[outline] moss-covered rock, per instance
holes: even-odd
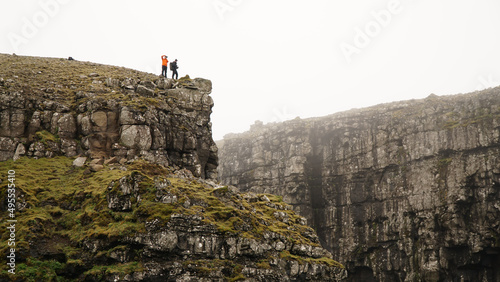
[[[64,157],[33,159],[23,157],[16,161],[0,162],[1,179],[6,179],[8,170],[15,170],[17,208],[15,213],[16,225],[16,276],[7,273],[7,265],[3,262],[0,277],[4,279],[15,278],[28,281],[110,281],[123,280],[130,281],[164,279],[170,280],[233,281],[251,279],[258,281],[283,281],[298,280],[331,281],[342,279],[345,275],[344,267],[332,259],[331,254],[320,247],[318,238],[310,227],[301,224],[301,218],[277,197],[270,195],[240,194],[235,187],[220,187],[212,182],[193,177],[187,170],[177,170],[140,160],[125,165],[112,164],[93,174],[85,174],[85,169],[72,166],[73,159]],[[2,201],[1,229],[5,230],[8,216],[6,202]],[[1,244],[0,253],[7,253],[8,244]],[[9,182],[2,182],[0,191],[6,191]],[[3,233],[1,241],[6,242],[9,234]],[[167,195],[176,201],[165,201]],[[276,217],[277,212],[287,216]]]

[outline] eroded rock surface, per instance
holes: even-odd
[[[325,245],[333,251],[334,257],[346,265],[351,281],[500,281],[500,270],[500,151],[500,87],[470,94],[440,97],[432,95],[425,99],[385,104],[369,108],[350,111],[320,118],[291,120],[283,123],[263,125],[257,122],[247,133],[227,135],[219,144],[220,158],[219,174],[222,182],[237,186],[244,191],[279,194],[313,225]]]
[[[213,181],[194,177],[190,170],[168,168],[142,160],[124,164],[113,164],[87,175],[84,168],[75,166],[73,158],[61,157],[37,159],[23,157],[15,162],[17,183],[23,182],[16,190],[16,226],[23,226],[16,234],[16,262],[19,266],[14,278],[7,270],[7,263],[0,267],[0,281],[43,281],[267,281],[344,281],[347,275],[345,268],[332,258],[332,254],[322,247],[314,230],[279,197],[267,194],[241,193],[234,187],[217,185]],[[0,218],[4,223],[8,217],[7,205],[2,201]],[[14,162],[0,162],[0,170],[12,169]],[[7,183],[0,183],[0,188],[6,189]],[[91,164],[100,165],[96,159]]]
[[[45,281],[343,281],[348,273],[319,242],[319,238],[303,217],[299,216],[278,196],[251,193],[241,194],[236,187],[216,185],[217,148],[211,136],[210,114],[214,102],[210,96],[212,86],[209,80],[185,77],[175,81],[123,68],[55,59],[0,55],[0,171],[15,170],[16,189],[9,198],[15,200],[16,230],[16,275],[9,273],[5,262],[0,268],[0,280]],[[13,202],[0,201],[0,223],[5,230]],[[7,192],[8,181],[0,181],[0,189]]]
[[[212,84],[209,80],[198,78],[175,81],[143,73],[137,73],[126,69],[87,63],[61,61],[57,59],[31,58],[16,56],[0,55],[0,79],[5,82],[0,85],[0,162],[25,155],[37,158],[61,155],[72,157],[80,155],[96,159],[108,159],[114,157],[119,161],[123,159],[130,160],[141,157],[158,164],[188,168],[197,177],[216,179],[217,148],[211,136],[211,127],[210,116],[214,103],[211,97]],[[74,72],[90,72],[86,75],[75,76]],[[25,64],[34,69],[26,72]],[[126,77],[134,73],[140,77]]]

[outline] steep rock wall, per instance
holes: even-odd
[[[217,155],[217,148],[212,138],[210,116],[214,104],[210,95],[212,88],[211,81],[199,78],[193,79],[186,78],[178,81],[160,78],[156,76],[127,69],[89,63],[53,59],[0,55],[0,157],[0,162],[24,155],[35,158],[62,155],[70,157],[81,155],[96,159],[132,160],[141,157],[158,164],[176,166],[189,169],[197,177],[216,179]]]
[[[306,120],[297,119],[282,123],[263,125],[257,122],[247,133],[227,135],[219,145],[219,173],[221,182],[237,186],[244,191],[272,193],[280,195],[308,220],[318,233],[325,246],[331,249],[335,257],[347,267],[351,281],[500,281],[500,273],[500,136],[500,87],[470,94],[439,97],[433,94],[426,99],[392,103]]]

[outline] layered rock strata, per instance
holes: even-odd
[[[210,116],[213,103],[211,96],[212,85],[209,80],[198,78],[192,80],[188,78],[176,81],[126,69],[80,62],[51,59],[0,55],[0,147],[0,162],[25,155],[36,158],[60,155],[71,157],[82,155],[97,159],[108,159],[115,156],[119,160],[130,160],[141,157],[155,163],[188,168],[195,176],[216,179],[217,148],[211,136],[211,127]]]
[[[257,122],[247,133],[227,135],[219,145],[219,173],[221,182],[237,186],[244,191],[272,193],[283,196],[284,201],[291,204],[317,231],[324,244],[348,268],[351,281],[500,281],[500,273],[500,136],[500,87],[464,95],[442,96],[431,95],[425,99],[392,103],[335,114],[331,116],[263,125]]]
[[[320,243],[315,231],[279,197],[269,194],[239,193],[236,187],[216,185],[217,148],[211,136],[210,112],[214,102],[210,96],[211,82],[205,79],[185,77],[175,81],[128,69],[59,59],[0,55],[0,172],[9,172],[9,182],[5,174],[0,178],[0,227],[5,231],[15,217],[15,231],[2,233],[2,242],[12,241],[13,232],[16,242],[0,246],[0,253],[12,254],[15,258],[3,256],[0,271],[0,281],[340,281],[345,279],[346,271]]]

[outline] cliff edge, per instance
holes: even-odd
[[[0,162],[24,155],[31,157],[50,157],[61,155],[72,157],[79,155],[95,159],[108,159],[115,157],[118,161],[135,159],[141,157],[158,164],[188,168],[197,177],[216,179],[217,147],[212,139],[210,117],[213,101],[210,95],[212,88],[210,80],[198,78],[192,80],[188,77],[176,81],[124,68],[60,59],[0,55],[0,65],[2,69],[0,76],[0,121]]]
[[[202,78],[172,80],[128,69],[83,62],[56,59],[0,55],[0,168],[1,208],[0,227],[2,231],[0,280],[4,281],[339,281],[345,279],[346,271],[319,243],[319,238],[303,217],[299,216],[278,196],[259,193],[241,193],[234,186],[221,186],[214,182],[217,176],[217,147],[212,139],[210,117],[213,102],[210,96],[211,82]]]

